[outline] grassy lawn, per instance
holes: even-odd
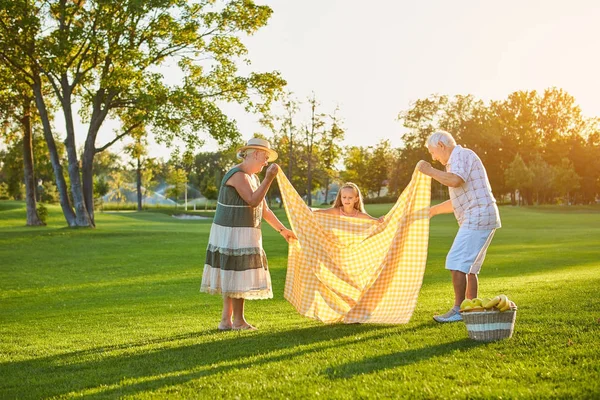
[[[48,228],[26,228],[24,203],[0,201],[0,398],[227,398],[418,398],[600,398],[600,207],[500,208],[504,227],[497,232],[480,276],[481,298],[506,293],[519,307],[514,338],[489,344],[469,340],[463,323],[439,325],[430,316],[445,311],[453,304],[449,272],[444,270],[444,260],[458,226],[450,214],[432,219],[428,263],[418,305],[409,325],[325,325],[300,316],[283,298],[287,248],[285,241],[265,224],[264,241],[273,280],[274,300],[247,302],[247,319],[260,329],[256,332],[216,332],[221,309],[221,298],[198,293],[210,221],[178,220],[158,212],[97,214],[98,229],[67,229],[59,209],[52,206]],[[371,205],[367,210],[376,217],[386,212],[390,205]]]

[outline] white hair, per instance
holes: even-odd
[[[237,158],[240,159],[244,159],[249,155],[256,152],[260,152],[264,150],[262,150],[253,148],[248,148],[237,153]]]
[[[452,135],[445,131],[437,131],[432,134],[428,137],[426,144],[429,147],[437,147],[439,142],[440,142],[447,146],[455,146],[456,142]]]

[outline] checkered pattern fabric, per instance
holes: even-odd
[[[473,151],[457,145],[453,150],[446,166],[446,171],[460,176],[465,183],[458,187],[449,187],[449,194],[457,221],[461,227],[474,230],[489,230],[501,227],[499,213],[483,163]]]
[[[302,315],[328,323],[342,322],[349,323],[407,323],[411,318],[422,282],[427,256],[429,230],[430,178],[415,169],[411,181],[382,222],[313,212],[307,206],[281,171],[277,177],[288,218],[292,228],[299,240],[291,243],[289,249],[288,266],[284,296]]]

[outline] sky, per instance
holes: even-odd
[[[274,12],[268,25],[246,40],[253,71],[279,71],[288,83],[286,90],[293,92],[297,99],[305,102],[313,91],[321,104],[321,112],[332,113],[337,105],[346,132],[344,145],[372,146],[382,139],[389,139],[394,147],[400,146],[404,130],[397,118],[399,112],[410,108],[412,102],[436,94],[471,94],[486,101],[503,99],[516,90],[542,90],[554,86],[565,90],[575,97],[585,116],[600,116],[600,102],[597,97],[600,92],[600,1],[527,0],[502,2],[429,0],[418,1],[296,0],[255,0],[260,4],[270,5]],[[241,107],[225,106],[226,113],[236,120],[245,141],[257,132],[269,135],[268,131],[258,124],[259,116],[246,113]],[[98,147],[111,138],[115,125],[108,123],[100,131]],[[168,158],[170,150],[153,143],[150,155]],[[217,147],[209,140],[202,151],[214,151]],[[83,134],[77,142],[83,144]],[[85,133],[83,126],[77,131]]]

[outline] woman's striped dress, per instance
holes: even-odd
[[[256,299],[263,299],[272,298],[271,280],[265,252],[262,247],[261,226],[263,203],[256,207],[250,207],[240,196],[235,188],[224,184],[237,172],[244,172],[238,167],[233,167],[224,177],[221,183],[216,211],[210,233],[201,286],[201,291],[213,294],[222,294],[233,298]],[[251,175],[251,187],[255,191],[261,183],[256,175]]]

